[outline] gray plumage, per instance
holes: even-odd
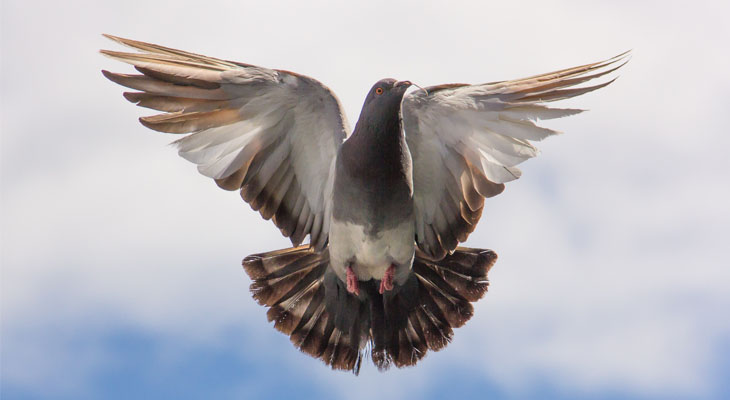
[[[110,39],[139,51],[131,53],[102,50],[102,54],[133,65],[142,74],[130,75],[102,71],[108,79],[137,91],[124,93],[126,100],[163,113],[139,119],[144,126],[163,132],[188,135],[174,142],[182,157],[198,165],[198,170],[226,190],[234,190],[266,219],[271,219],[295,247],[248,256],[242,264],[253,282],[250,288],[257,302],[269,308],[267,316],[299,348],[336,369],[359,371],[366,348],[379,369],[414,365],[430,350],[441,350],[452,338],[454,328],[462,326],[473,314],[472,302],[479,300],[488,288],[487,273],[498,257],[493,251],[458,247],[477,226],[486,199],[502,192],[506,182],[519,178],[521,171],[515,166],[538,153],[533,143],[558,132],[535,125],[535,121],[573,115],[583,110],[548,107],[549,102],[574,97],[608,85],[613,80],[592,86],[576,86],[615,71],[627,61],[628,53],[603,61],[522,79],[474,85],[447,84],[406,92],[410,82],[385,79],[376,83],[367,96],[352,135],[338,99],[326,86],[311,78],[287,71],[262,68],[107,35]],[[310,245],[299,246],[309,236]]]
[[[393,263],[396,267],[396,281],[401,284],[407,279],[415,251],[414,243],[412,163],[401,122],[400,109],[402,98],[411,82],[398,82],[392,79],[384,79],[375,84],[367,96],[359,119],[352,134],[339,148],[334,171],[333,209],[329,249],[332,267],[338,276],[345,282],[345,268],[350,264],[360,280],[381,279],[387,267]]]

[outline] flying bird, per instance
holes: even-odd
[[[351,131],[339,100],[331,90],[313,78],[291,72],[218,59],[143,42],[105,35],[137,52],[100,51],[106,56],[133,65],[140,74],[124,74],[102,71],[109,80],[136,91],[123,93],[128,101],[163,113],[138,119],[144,126],[157,131],[187,135],[175,141],[180,156],[196,164],[200,173],[211,178],[223,189],[240,192],[241,197],[266,220],[270,219],[294,247],[247,256],[242,265],[250,277],[253,297],[268,309],[267,316],[276,329],[289,336],[295,347],[333,367],[358,373],[363,359],[369,355],[379,370],[414,365],[430,350],[439,351],[451,341],[454,330],[472,317],[474,303],[488,290],[487,273],[498,258],[493,251],[458,246],[473,232],[481,216],[485,200],[504,191],[505,183],[521,177],[517,165],[539,153],[533,143],[559,132],[539,126],[534,122],[577,114],[584,110],[548,107],[551,102],[574,97],[604,87],[616,79],[589,86],[579,85],[614,72],[628,61],[628,52],[607,60],[521,79],[478,84],[446,84],[408,90],[413,84],[407,80],[383,79],[374,84],[367,95],[355,128]]]

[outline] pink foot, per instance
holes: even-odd
[[[393,289],[393,283],[395,267],[392,263],[386,270],[380,284],[379,293],[382,294],[386,291],[389,291]]]
[[[359,295],[359,286],[358,279],[353,270],[351,266],[348,266],[346,271],[347,275],[347,291],[352,294]]]

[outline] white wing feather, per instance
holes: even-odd
[[[523,79],[477,85],[456,84],[436,86],[413,92],[404,98],[402,105],[403,118],[407,141],[413,161],[417,243],[422,251],[431,258],[440,259],[450,252],[472,232],[480,217],[484,198],[493,196],[503,191],[504,183],[520,178],[521,172],[516,165],[538,154],[537,148],[531,143],[559,133],[536,125],[535,121],[562,117],[577,114],[583,110],[552,108],[543,103],[580,95],[607,85],[612,81],[593,86],[565,89],[614,71],[624,64],[628,52],[608,60]]]
[[[311,244],[320,250],[327,244],[329,221],[325,216],[330,206],[333,176],[331,169],[338,148],[350,130],[339,101],[329,89],[314,79],[293,73],[226,61],[147,43],[107,36],[111,39],[140,51],[131,53],[102,50],[103,54],[135,66],[143,75],[126,75],[103,71],[105,76],[114,82],[140,91],[124,94],[127,99],[141,106],[159,110],[165,113],[139,119],[145,126],[160,131],[174,133],[193,133],[174,142],[181,157],[196,164],[200,173],[215,180],[223,189],[240,190],[243,198],[266,219],[271,219],[296,246],[309,234]]]

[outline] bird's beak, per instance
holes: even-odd
[[[407,81],[396,81],[394,85],[394,87],[398,88],[402,87],[402,88],[406,89],[412,85],[412,83],[411,82],[406,80]]]

